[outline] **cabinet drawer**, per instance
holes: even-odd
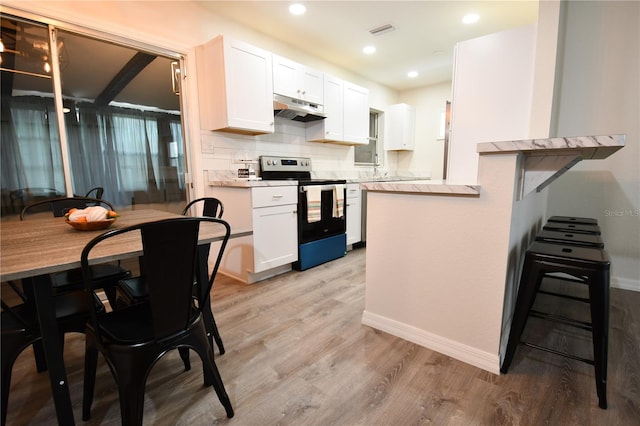
[[[346,191],[346,197],[349,199],[356,198],[360,198],[361,194],[361,190],[360,189],[359,184],[347,184]]]
[[[277,187],[266,187],[252,188],[252,207],[256,208],[274,206],[292,204],[297,204],[297,186],[279,186]]]

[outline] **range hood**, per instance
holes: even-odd
[[[274,99],[273,101],[275,116],[296,121],[305,122],[317,121],[326,118],[323,105],[314,104],[307,101],[297,99],[277,94],[274,94]]]

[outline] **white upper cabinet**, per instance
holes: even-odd
[[[324,75],[324,90],[325,98],[324,111],[326,119],[317,121],[307,124],[306,131],[307,139],[311,141],[329,142],[336,141],[342,141],[344,137],[344,81],[326,74]]]
[[[385,141],[385,150],[413,150],[415,145],[415,109],[411,106],[404,103],[392,105],[387,109],[385,126],[386,130]]]
[[[368,89],[356,85],[345,81],[344,86],[344,141],[356,144],[368,144],[369,140],[369,93]]]
[[[307,124],[306,133],[309,141],[354,145],[359,144],[368,144],[369,128],[369,117],[368,90],[326,74],[324,78],[324,92],[325,96],[324,111],[326,119]]]
[[[281,57],[277,55],[273,55],[273,75],[274,93],[305,101],[316,104],[323,105],[324,98],[323,93],[323,73],[288,59]]]
[[[323,121],[324,127],[324,136],[326,139],[341,140],[343,136],[344,108],[344,81],[325,74],[324,81],[324,87],[325,99],[324,110],[326,117]]]
[[[272,53],[237,40],[222,36],[218,36],[205,44],[197,47],[196,51],[201,129],[215,130],[254,135],[274,132]]]

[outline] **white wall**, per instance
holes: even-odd
[[[191,144],[190,166],[194,182],[193,196],[203,196],[205,189],[204,172],[211,169],[234,170],[240,167],[232,162],[233,155],[246,152],[249,158],[257,159],[260,154],[282,154],[311,156],[314,160],[314,168],[318,171],[345,171],[371,173],[373,169],[356,170],[353,164],[353,147],[307,142],[300,135],[303,124],[276,119],[276,135],[249,137],[200,130],[197,98],[198,94],[194,47],[220,34],[230,36],[313,67],[370,89],[370,107],[383,110],[389,105],[398,102],[398,92],[377,84],[304,52],[213,14],[193,1],[96,1],[89,2],[67,1],[29,1],[5,0],[3,4],[3,11],[8,7],[35,14],[34,18],[49,23],[76,26],[104,32],[110,38],[123,42],[129,40],[186,55],[187,79],[184,86],[187,100],[183,113],[185,117],[186,132]],[[395,158],[391,159],[384,164],[395,164]]]
[[[411,171],[415,175],[421,175],[426,171],[430,172],[431,179],[442,179],[444,160],[444,140],[438,138],[440,123],[440,114],[444,112],[446,101],[451,101],[451,81],[428,86],[422,88],[404,91],[400,93],[400,100],[414,107],[416,112],[415,145],[414,151],[397,151],[398,170]]]
[[[530,116],[533,94],[534,66],[536,51],[536,25],[530,25],[465,41],[457,44],[454,62],[452,108],[450,142],[448,158],[447,179],[451,183],[473,184],[477,182],[478,156],[476,149],[477,143],[486,142],[525,139],[529,139]]]
[[[516,275],[519,256],[511,242],[514,231],[512,224],[527,207],[535,206],[540,194],[530,194],[521,202],[514,203],[517,186],[519,162],[516,154],[480,156],[479,174],[483,182],[479,196],[439,195],[424,193],[368,192],[366,293],[363,323],[385,331],[497,374],[500,366],[499,346],[504,325],[503,310],[505,299],[505,280],[512,286],[509,274]],[[518,221],[526,233],[526,221],[540,214],[535,208]]]
[[[548,215],[577,215],[597,218],[602,229],[606,247],[612,258],[612,285],[640,291],[640,54],[640,2],[615,1],[579,2],[567,2],[566,20],[564,24],[564,48],[558,70],[557,104],[556,109],[557,125],[556,136],[582,135],[627,134],[626,147],[605,160],[581,162],[561,177],[549,187]]]

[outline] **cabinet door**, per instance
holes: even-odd
[[[369,113],[368,90],[364,88],[345,81],[344,84],[344,141],[356,144],[368,144],[369,138]]]
[[[344,105],[343,101],[344,93],[344,81],[330,76],[325,76],[324,82],[325,100],[325,105],[324,103],[326,118],[321,122],[324,126],[324,134],[322,135],[324,139],[340,141],[343,139]]]
[[[295,62],[277,55],[273,55],[273,87],[274,93],[294,98],[299,98],[299,89],[297,80],[297,76],[299,65]]]
[[[347,198],[346,202],[347,210],[346,223],[347,245],[355,244],[361,241],[361,216],[362,212],[361,197],[361,191],[358,184],[347,184]]]
[[[196,49],[199,101],[200,125],[203,130],[217,130],[252,135],[274,132],[272,62],[271,53],[239,41],[219,36]]]
[[[323,73],[283,57],[277,55],[273,55],[273,69],[274,93],[322,105],[323,103]]]
[[[314,104],[324,105],[324,82],[323,73],[314,69],[304,66],[302,66],[298,75],[301,80],[302,99]]]
[[[415,109],[407,104],[397,104],[389,107],[386,114],[386,120],[385,125],[386,129],[385,142],[385,150],[413,150],[415,143]]]
[[[276,267],[298,261],[297,218],[297,204],[271,207],[253,208],[254,273],[265,271]]]
[[[274,132],[273,99],[272,58],[270,53],[236,40],[231,40],[226,47],[225,51],[226,61],[226,85],[228,93],[228,118],[230,127],[253,129],[268,132]]]

